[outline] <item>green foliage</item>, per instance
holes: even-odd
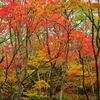
[[[36,95],[31,97],[30,96],[29,100],[48,100],[48,97],[44,96],[40,96]]]
[[[35,91],[40,90],[43,88],[46,89],[50,88],[49,84],[43,80],[41,80],[37,82],[35,83],[37,84],[33,85],[33,90],[37,90]]]
[[[43,66],[47,61],[48,63],[48,60],[46,56],[46,53],[41,50],[38,50],[34,52],[34,56],[32,56],[30,57],[28,65],[32,67],[33,65],[34,67],[35,68],[41,67],[41,64]]]
[[[27,70],[27,74],[30,75],[36,71],[34,70]]]
[[[46,82],[43,80],[39,80],[41,81],[38,81],[33,85],[31,89],[26,91],[25,93],[24,91],[24,95],[28,97],[25,98],[24,96],[23,98],[30,100],[49,100],[46,98],[48,97],[44,95],[45,92],[48,88],[50,88],[50,85]],[[45,91],[44,91],[44,90],[45,90]]]
[[[40,68],[39,71],[40,74],[46,74],[48,72],[48,68]]]
[[[64,92],[63,94],[63,100],[71,100]]]

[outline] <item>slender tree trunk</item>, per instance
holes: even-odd
[[[28,61],[29,51],[29,34],[27,29],[26,36],[26,42],[25,40],[26,44],[26,49],[25,47],[26,51],[25,53],[27,54],[25,54],[24,67],[24,78],[26,78],[28,65]]]
[[[22,78],[21,69],[22,65],[18,62],[17,62],[16,66],[15,70],[16,68],[16,76],[17,80],[18,90],[17,96],[18,100],[22,99],[21,98],[21,96],[23,91],[22,82],[21,84]],[[18,52],[18,61],[22,60],[20,57],[22,56],[22,52],[23,50],[22,45],[23,47],[22,43],[23,45],[22,36],[23,35],[22,32],[23,34],[22,28],[19,28],[19,30],[17,30],[17,36],[19,49]],[[21,27],[22,26],[21,23],[18,23],[18,28],[20,26]]]
[[[83,77],[82,78],[83,82],[82,83],[85,95],[87,99],[88,100],[89,100],[89,99],[85,86],[85,72],[84,63],[83,59],[81,55],[81,52],[79,50],[79,56],[81,65],[82,65]]]
[[[94,90],[94,86],[93,85],[94,83],[92,79],[92,70],[91,66],[88,65],[88,72],[90,81],[91,87],[91,91],[93,95],[93,99],[95,99]]]

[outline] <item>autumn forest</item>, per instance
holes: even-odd
[[[100,0],[0,0],[0,100],[100,100]]]

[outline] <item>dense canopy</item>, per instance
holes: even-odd
[[[100,1],[98,0],[1,0],[0,3],[0,100],[75,100],[99,100],[100,96]]]

